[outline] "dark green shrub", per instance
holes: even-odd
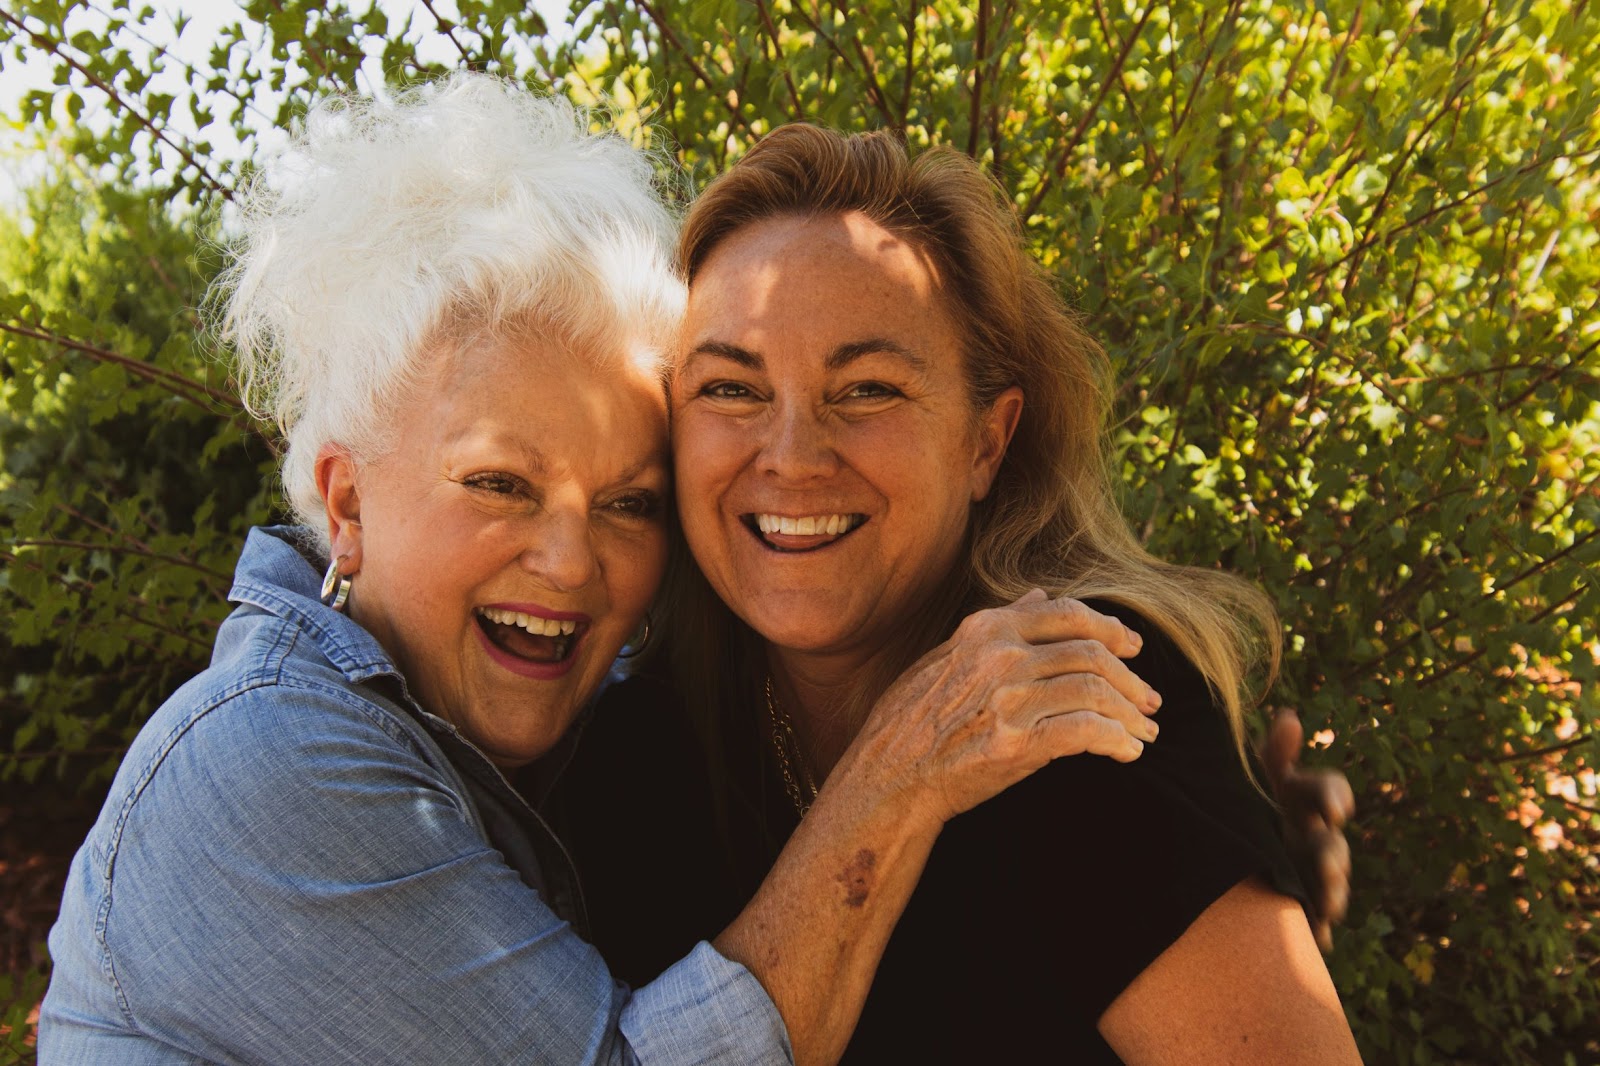
[[[15,530],[1,578],[9,643],[0,660],[12,773],[107,765],[129,730],[200,657],[220,608],[215,592],[245,525],[268,512],[267,452],[221,399],[149,373],[159,369],[227,394],[217,372],[194,356],[188,311],[207,271],[191,254],[238,179],[209,147],[220,131],[284,121],[315,90],[348,85],[358,68],[402,79],[460,63],[541,80],[585,103],[603,101],[622,129],[675,155],[698,185],[774,125],[799,116],[850,129],[898,127],[912,144],[951,143],[985,161],[1015,199],[1033,245],[1112,352],[1125,377],[1116,440],[1131,516],[1159,553],[1252,574],[1278,597],[1291,649],[1275,700],[1299,707],[1321,761],[1344,768],[1359,794],[1354,910],[1330,964],[1365,1052],[1373,1062],[1593,1062],[1600,1053],[1596,913],[1600,906],[1595,684],[1600,656],[1600,315],[1599,16],[1589,3],[1528,2],[1112,5],[1101,2],[859,4],[602,2],[584,6],[559,44],[523,4],[483,0],[421,10],[397,29],[375,8],[251,1],[245,25],[224,29],[208,70],[167,62],[167,90],[146,79],[154,61],[130,33],[159,16],[118,10],[104,27],[79,31],[56,4],[23,5],[0,54],[49,53],[64,88],[23,102],[33,123],[69,132],[70,157],[100,180],[61,179],[35,192],[33,238],[14,224],[5,232],[3,507]],[[49,239],[75,283],[16,248]],[[191,109],[202,135],[184,139],[166,116]],[[100,359],[82,346],[124,354],[140,369]],[[68,197],[69,222],[37,198]],[[81,347],[18,336],[24,326]]]

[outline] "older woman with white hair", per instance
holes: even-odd
[[[670,463],[659,357],[684,297],[668,265],[672,226],[653,192],[649,162],[613,137],[591,135],[570,108],[492,79],[466,75],[383,104],[325,103],[247,196],[235,264],[224,280],[225,318],[248,401],[277,420],[287,440],[283,484],[302,525],[250,533],[211,664],[157,711],[132,746],[72,870],[50,946],[56,969],[40,1020],[41,1063],[829,1062],[841,1054],[888,936],[943,824],[1058,756],[1087,751],[1131,761],[1154,736],[1152,691],[1120,663],[1140,642],[1121,622],[1038,592],[984,614],[916,666],[881,698],[752,902],[718,935],[636,990],[615,982],[583,934],[585,908],[570,858],[533,805],[563,764],[578,723],[628,640],[642,629],[669,553]]]

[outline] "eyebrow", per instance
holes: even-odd
[[[764,368],[764,360],[757,353],[730,343],[713,340],[708,340],[699,343],[691,350],[685,360],[685,364],[696,357],[704,355],[719,357],[729,360],[751,370],[760,370]]]
[[[824,362],[825,369],[831,372],[839,370],[862,358],[872,354],[887,354],[905,361],[916,371],[925,371],[928,364],[926,358],[897,342],[881,337],[849,342],[840,345],[828,354]],[[690,352],[685,362],[702,355],[724,358],[750,370],[764,370],[765,360],[757,353],[727,342],[708,340],[697,344]]]
[[[872,354],[888,354],[904,361],[917,371],[924,371],[927,367],[927,360],[909,348],[886,338],[870,338],[860,341],[848,342],[837,347],[825,360],[825,367],[830,371],[839,370],[859,359]]]

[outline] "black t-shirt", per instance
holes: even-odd
[[[1279,818],[1243,772],[1226,723],[1198,673],[1160,632],[1120,606],[1095,603],[1141,631],[1146,647],[1128,665],[1163,695],[1160,738],[1132,765],[1090,755],[1062,759],[947,825],[886,951],[845,1063],[1016,1061],[1036,1055],[1082,1063],[1119,1062],[1097,1033],[1096,1020],[1117,995],[1213,902],[1251,875],[1304,903],[1305,896],[1279,835]],[[728,922],[768,868],[796,820],[769,756],[746,737],[732,739],[732,769],[745,801],[732,804],[733,871],[719,861],[703,764],[676,761],[690,744],[677,707],[664,688],[633,682],[614,693],[597,714],[565,782],[560,829],[574,850],[590,905],[595,941],[620,977],[644,981]]]

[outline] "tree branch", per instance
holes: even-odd
[[[233,191],[213,177],[189,150],[170,138],[162,128],[156,126],[151,118],[132,106],[117,90],[89,70],[79,61],[62,50],[60,42],[31,29],[17,17],[0,8],[0,18],[28,36],[38,46],[66,64],[112,100],[118,106],[133,117],[158,140],[173,149],[188,165],[193,167],[204,183],[227,200],[233,200]]]
[[[971,81],[971,92],[969,112],[969,125],[966,154],[976,160],[981,119],[981,106],[984,84],[984,72],[987,54],[987,34],[990,15],[990,0],[979,0],[977,15],[977,32]]]
[[[123,546],[62,539],[24,539],[12,542],[12,547],[51,547],[134,555],[188,568],[212,577],[225,580],[228,576],[185,557],[155,552],[133,546]]]
[[[726,95],[717,93],[715,84],[693,55],[667,24],[663,16],[649,0],[637,0],[637,4],[654,23],[664,42],[671,46],[685,61],[694,75],[716,99],[720,99],[735,121],[749,134],[754,135],[748,121],[741,113],[737,105],[727,99]]]
[[[1072,154],[1096,116],[1112,85],[1119,83],[1122,71],[1133,46],[1139,39],[1143,29],[1155,9],[1155,4],[1149,4],[1118,54],[1111,68],[1102,80],[1095,98],[1059,152],[1053,167],[1041,174],[1040,179],[1021,214],[1023,222],[1036,213],[1042,201],[1052,188],[1055,180],[1064,176]]]
[[[203,406],[189,391],[196,392],[210,400],[233,410],[242,412],[243,408],[239,401],[229,395],[176,373],[164,370],[145,362],[120,355],[103,348],[40,329],[0,321],[0,332],[6,332],[53,344],[123,368],[134,375],[162,386],[174,394]]]

